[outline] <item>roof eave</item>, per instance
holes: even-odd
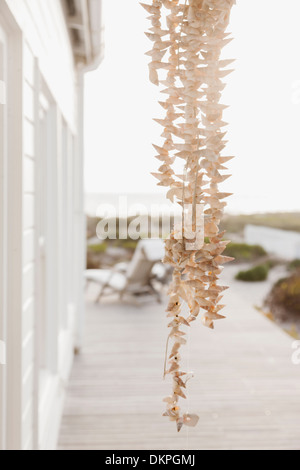
[[[98,68],[103,58],[104,52],[104,30],[102,22],[102,0],[62,0],[66,21],[69,32],[75,60],[76,64],[81,68],[85,68],[91,70]]]

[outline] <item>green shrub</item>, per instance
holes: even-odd
[[[263,247],[256,245],[250,245],[243,243],[231,243],[227,245],[224,255],[235,258],[235,260],[240,261],[253,261],[259,258],[266,256],[267,254]]]
[[[300,259],[296,259],[290,263],[288,267],[289,270],[293,271],[297,269],[300,269]]]
[[[272,307],[279,307],[286,311],[291,313],[300,314],[300,276],[299,272],[295,272],[293,275],[288,278],[282,279],[275,284],[273,288],[269,297],[268,302]]]
[[[93,245],[89,245],[88,248],[89,251],[95,253],[105,253],[107,250],[107,244],[103,242],[104,243],[101,243]]]
[[[239,280],[246,282],[259,282],[264,281],[268,278],[269,268],[268,263],[260,265],[253,267],[253,268],[246,271],[241,271],[236,275],[236,279]]]
[[[124,239],[119,239],[114,242],[114,246],[130,250],[135,250],[139,241],[139,240]]]

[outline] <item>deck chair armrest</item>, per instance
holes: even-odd
[[[120,262],[122,263],[118,263],[113,267],[113,271],[116,272],[124,273],[126,272],[128,268],[128,264],[130,263],[126,262]]]

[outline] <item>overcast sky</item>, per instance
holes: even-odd
[[[237,0],[237,4],[233,9],[230,29],[235,39],[226,49],[225,56],[237,59],[235,73],[226,78],[228,84],[222,102],[231,105],[224,118],[229,123],[228,132],[229,144],[223,155],[236,155],[236,159],[230,163],[230,171],[234,176],[221,186],[234,194],[229,203],[229,210],[236,212],[291,210],[300,209],[300,30],[299,26],[300,10],[300,0]],[[151,119],[162,116],[162,109],[157,102],[160,97],[158,89],[148,81],[148,57],[143,54],[152,47],[144,33],[148,27],[147,14],[136,0],[103,0],[105,13],[105,59],[98,71],[88,74],[86,78],[86,154],[85,177],[86,192],[92,193],[144,193],[161,192],[149,172],[156,171],[158,162],[154,157],[153,143],[160,143],[161,127]]]

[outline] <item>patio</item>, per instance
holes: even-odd
[[[184,428],[180,434],[176,434],[175,425],[161,416],[164,410],[162,398],[169,394],[170,382],[162,380],[164,352],[167,331],[163,306],[150,302],[139,308],[128,304],[108,303],[96,305],[88,299],[85,339],[81,353],[76,358],[69,385],[59,440],[58,449],[153,450],[212,449],[300,449],[300,383],[299,368],[291,363],[292,339],[253,308],[260,294],[257,286],[245,286],[232,280],[236,268],[231,266],[226,269],[224,276],[231,287],[226,296],[226,320],[217,323],[215,332],[194,324],[190,334],[191,349],[186,351],[186,356],[189,360],[188,369],[195,371],[195,377],[189,384],[189,403],[183,403],[183,408],[200,415],[200,421],[196,429]]]

